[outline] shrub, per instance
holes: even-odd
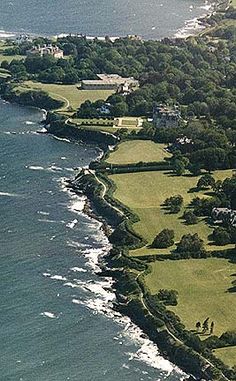
[[[165,305],[169,305],[176,306],[178,302],[177,303],[178,293],[176,290],[173,290],[161,289],[157,295],[160,301],[162,301]]]

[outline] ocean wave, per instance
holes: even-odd
[[[86,273],[88,271],[86,269],[77,267],[74,267],[70,269],[71,271],[76,272],[82,272]]]
[[[11,32],[7,32],[4,30],[0,30],[0,38],[8,38],[15,37],[16,35],[15,33]]]
[[[40,313],[41,316],[50,318],[51,319],[55,319],[59,317],[57,316],[53,313],[51,312],[46,312],[48,311]]]
[[[9,197],[21,197],[23,196],[15,193],[4,192],[0,192],[0,196]]]
[[[67,281],[67,278],[60,275],[52,275],[54,276],[50,276],[50,279],[54,280],[63,281]]]
[[[53,138],[57,140],[69,143],[71,143],[70,139],[66,138],[63,138],[52,135]]]
[[[185,20],[185,24],[183,28],[178,29],[174,36],[174,37],[179,38],[185,38],[195,34],[199,32],[204,29],[205,29],[205,27],[201,22],[201,20],[197,17],[194,18],[189,20]],[[205,1],[205,4],[199,7],[199,8],[204,10],[206,11],[208,11],[201,16],[203,17],[207,15],[210,14],[214,7],[214,3],[209,3],[209,1]]]
[[[29,120],[25,121],[25,124],[28,125],[35,125],[36,123],[32,121],[27,121]]]
[[[72,229],[77,225],[78,221],[79,220],[75,219],[74,220],[66,224],[66,227],[70,228],[71,229]]]
[[[51,213],[42,211],[37,211],[38,214],[43,215],[47,215],[47,216]]]

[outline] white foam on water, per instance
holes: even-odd
[[[75,213],[81,213],[83,210],[85,205],[86,199],[86,197],[84,196],[78,197],[80,196],[75,195],[71,201],[68,207],[69,210]]]
[[[43,312],[39,314],[42,315],[40,316],[47,317],[52,319],[56,319],[57,317],[54,313],[50,312]]]
[[[9,197],[23,197],[21,195],[14,193],[4,192],[0,192],[0,196]]]
[[[31,166],[26,166],[26,168],[33,170],[44,170],[44,167],[40,166],[30,165]]]
[[[62,281],[67,281],[67,278],[60,275],[54,275],[49,277],[51,278],[49,279]]]
[[[47,216],[51,213],[42,211],[37,211],[37,213],[41,215],[45,215]]]
[[[81,243],[76,241],[70,240],[67,241],[67,246],[72,247],[76,249],[80,249],[90,247],[90,245]]]
[[[76,272],[82,272],[86,273],[88,271],[85,269],[77,267],[74,267],[70,269],[71,271]]]
[[[62,171],[63,169],[63,168],[53,165],[51,165],[51,166],[47,168],[47,170],[52,171]]]
[[[52,135],[53,138],[57,140],[69,143],[71,143],[71,141],[70,140],[66,138],[62,138]]]
[[[42,276],[46,277],[50,277],[51,275],[51,274],[46,272],[42,274],[44,275]]]
[[[35,125],[37,123],[30,121],[26,121],[25,124],[28,125]]]
[[[58,224],[63,224],[66,222],[62,220],[61,221],[46,219],[38,219],[39,222],[49,223]]]
[[[66,227],[70,228],[71,229],[72,229],[77,225],[78,221],[79,220],[75,219],[74,220],[66,224]]]
[[[7,32],[4,30],[0,30],[0,38],[7,38],[14,37],[17,35],[11,32]]]

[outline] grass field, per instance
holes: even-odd
[[[214,354],[220,359],[227,365],[231,367],[233,367],[235,364],[236,366],[236,346],[232,347],[222,348],[214,350]]]
[[[160,288],[177,290],[179,294],[178,305],[174,307],[167,307],[177,313],[188,329],[195,329],[195,325],[197,321],[202,321],[208,317],[215,322],[215,334],[220,335],[227,330],[236,330],[236,322],[235,318],[236,312],[235,293],[227,292],[236,276],[236,264],[231,263],[225,259],[208,258],[210,259],[187,260],[169,261],[171,260],[157,261],[151,264],[152,272],[146,276],[145,281],[152,294],[156,294]]]
[[[111,175],[111,179],[115,182],[117,188],[114,195],[116,198],[136,212],[141,220],[133,226],[135,230],[151,243],[156,235],[164,228],[172,228],[175,232],[175,240],[177,243],[183,234],[192,233],[198,233],[201,238],[205,241],[207,250],[213,250],[219,247],[212,245],[208,240],[208,236],[212,230],[202,219],[197,225],[185,225],[183,220],[181,219],[184,209],[195,196],[204,196],[204,192],[193,192],[189,193],[189,189],[194,188],[198,180],[198,177],[184,176],[179,177],[163,172],[159,171],[157,172],[146,172]],[[165,199],[176,194],[181,194],[184,199],[184,206],[182,211],[177,214],[170,214],[166,211],[161,206]],[[146,247],[136,250],[130,252],[131,255],[143,255],[157,253],[169,253],[172,248],[159,250]],[[213,175],[217,179],[223,179],[232,175],[232,170],[218,171]]]
[[[114,164],[120,164],[135,163],[141,161],[145,162],[158,161],[163,161],[167,157],[172,156],[164,150],[165,145],[155,143],[151,141],[139,140],[131,140],[133,141],[122,142],[118,147],[118,149],[111,153],[107,161],[108,162]]]
[[[48,92],[51,97],[55,99],[64,100],[64,110],[70,107],[75,110],[85,101],[89,99],[91,101],[95,101],[99,99],[105,99],[113,93],[113,91],[107,90],[81,90],[78,85],[70,85],[50,84],[46,84],[38,82],[26,81],[23,86],[21,84],[20,90],[25,91],[31,89],[39,89]]]

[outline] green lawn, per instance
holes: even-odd
[[[194,188],[198,180],[198,177],[184,176],[179,177],[160,171],[155,172],[146,172],[134,173],[111,175],[110,177],[115,183],[117,188],[113,196],[136,212],[140,216],[140,221],[133,225],[135,230],[151,243],[156,235],[164,228],[172,228],[175,232],[175,241],[178,242],[182,235],[188,233],[198,233],[201,238],[205,241],[207,250],[213,250],[218,248],[208,242],[208,236],[212,230],[204,221],[200,221],[197,225],[185,225],[181,217],[185,208],[195,196],[204,196],[204,192],[196,192],[188,193],[189,189]],[[184,205],[181,212],[177,214],[168,214],[161,205],[166,198],[180,193],[184,199]],[[143,255],[157,253],[167,253],[175,247],[163,250],[151,249],[144,247],[130,252],[131,255]],[[223,179],[232,175],[232,170],[225,171],[216,171],[214,175],[215,179]]]
[[[170,289],[174,289],[178,291],[179,295],[177,306],[168,308],[177,313],[188,329],[195,329],[195,325],[197,321],[202,321],[208,317],[215,322],[215,334],[219,335],[228,330],[236,330],[236,322],[235,318],[236,312],[235,293],[226,292],[232,285],[232,281],[235,280],[236,272],[236,264],[231,263],[225,259],[208,258],[210,259],[195,259],[172,261],[168,260],[162,261],[157,261],[151,264],[152,272],[146,276],[145,281],[152,294],[156,294],[161,288]]]
[[[113,164],[120,164],[135,163],[141,161],[145,162],[158,161],[163,161],[167,157],[172,156],[164,150],[165,145],[155,143],[151,141],[139,140],[131,140],[133,141],[128,141],[121,143],[118,147],[118,149],[111,153],[109,157],[106,161]]]
[[[236,365],[236,346],[232,347],[222,348],[214,350],[214,352],[215,356],[216,356],[227,365],[231,367],[234,367],[232,366]]]
[[[31,89],[38,89],[43,90],[49,93],[52,98],[59,99],[64,101],[64,108],[72,107],[75,111],[85,100],[95,101],[99,99],[106,99],[114,92],[109,90],[82,90],[79,88],[79,84],[75,85],[46,84],[38,82],[26,81],[23,86],[20,87],[21,91],[25,91]]]

